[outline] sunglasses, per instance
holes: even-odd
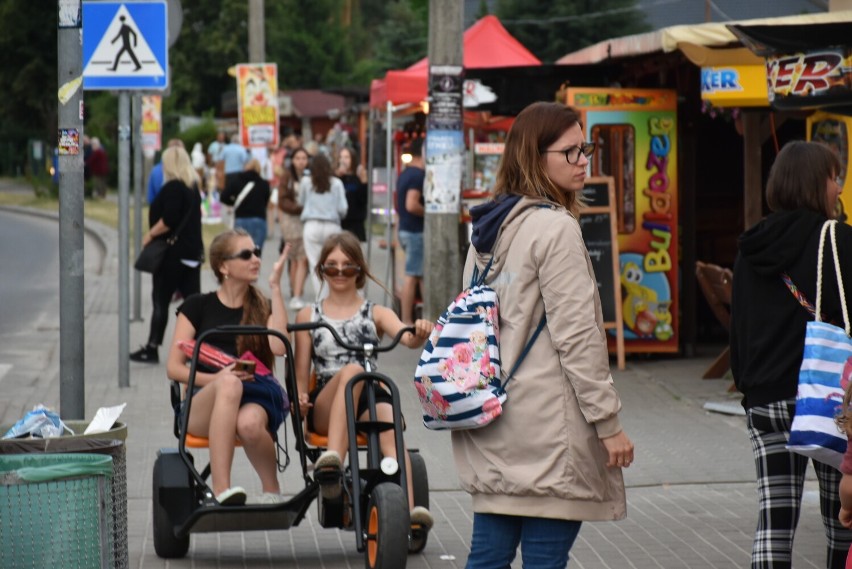
[[[227,260],[240,259],[246,261],[250,260],[254,256],[260,259],[261,255],[261,250],[258,246],[253,249],[244,249],[238,252],[228,256],[224,258]]]
[[[564,155],[568,163],[574,165],[578,162],[581,154],[587,158],[592,156],[596,148],[596,143],[581,143],[583,144],[562,150],[543,150],[542,153],[559,153]]]
[[[361,272],[361,268],[357,266],[347,265],[341,268],[335,265],[323,265],[321,268],[322,273],[326,276],[331,277],[336,277],[340,275],[349,278],[356,276]]]

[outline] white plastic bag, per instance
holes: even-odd
[[[60,418],[58,414],[39,403],[33,410],[29,412],[10,429],[3,437],[3,439],[17,438],[29,435],[31,436],[44,438],[57,437],[63,435],[66,429],[73,435],[74,433]]]

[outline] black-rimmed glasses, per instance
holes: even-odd
[[[253,249],[244,249],[238,252],[228,256],[224,258],[227,260],[240,259],[246,261],[250,260],[254,256],[260,259],[261,255],[261,250],[258,246]]]
[[[581,143],[583,144],[562,150],[543,150],[542,153],[560,153],[564,155],[568,163],[573,165],[577,164],[581,155],[589,157],[593,154],[596,148],[596,143]]]
[[[336,277],[342,274],[345,278],[350,278],[359,274],[361,270],[360,266],[348,265],[344,265],[342,268],[335,265],[323,265],[321,268],[323,275],[330,277]]]

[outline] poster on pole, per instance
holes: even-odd
[[[141,141],[143,151],[146,155],[153,156],[154,153],[162,148],[162,128],[161,111],[162,97],[159,95],[148,95],[141,98],[142,102]]]
[[[463,124],[462,94],[463,68],[459,66],[432,66],[430,70],[430,92],[431,98],[427,126],[424,194],[425,210],[429,213],[458,213],[460,209],[460,197],[464,165],[465,148],[462,128]]]
[[[277,65],[272,62],[262,64],[237,64],[236,69],[238,100],[239,128],[241,143],[245,148],[277,146],[279,142],[279,120],[277,70]]]

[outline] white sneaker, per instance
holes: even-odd
[[[285,501],[283,495],[276,493],[265,492],[257,499],[256,503],[268,505],[279,504],[283,503]]]
[[[305,302],[299,297],[294,296],[288,303],[288,307],[293,310],[300,310],[305,306]]]
[[[237,505],[241,505],[245,504],[247,497],[246,491],[242,487],[236,486],[227,489],[215,497],[218,503],[224,506]]]

